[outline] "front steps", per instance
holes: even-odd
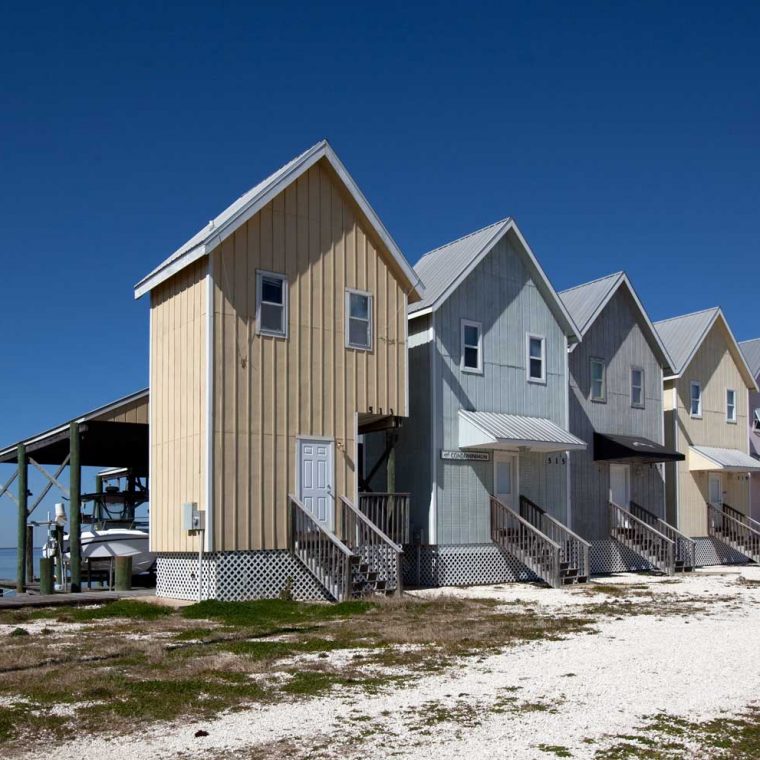
[[[724,503],[720,509],[711,504],[707,504],[708,530],[709,536],[718,540],[756,563],[760,564],[760,524]]]

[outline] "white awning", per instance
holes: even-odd
[[[760,471],[760,461],[755,460],[747,454],[736,449],[700,446],[690,446],[688,461],[690,471],[716,471],[745,472]]]
[[[551,452],[586,449],[586,444],[552,421],[543,418],[484,412],[474,412],[459,410],[459,448],[464,449],[484,449],[515,450],[526,449],[532,451]]]

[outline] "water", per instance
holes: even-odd
[[[17,570],[17,552],[15,547],[9,548],[0,548],[0,579],[15,579]],[[34,547],[33,556],[35,575],[39,572],[39,560],[42,555],[41,547]],[[14,593],[6,589],[4,594],[9,595]]]

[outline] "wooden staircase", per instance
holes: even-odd
[[[719,508],[709,503],[707,505],[708,517],[708,535],[714,537],[755,562],[760,564],[760,523],[747,516],[725,503]]]
[[[340,497],[339,524],[340,537],[318,522],[297,497],[290,495],[291,517],[289,544],[292,553],[321,585],[333,601],[363,598],[379,594],[400,594],[402,590],[401,558],[402,548],[391,540],[347,499]]]
[[[675,574],[675,541],[668,537],[659,530],[638,517],[628,510],[610,500],[608,509],[609,527],[610,536],[622,545],[639,555],[653,568],[667,575]]]
[[[539,578],[553,588],[586,581],[588,577],[588,553],[589,545],[548,515],[536,505],[526,500],[547,519],[542,523],[552,532],[553,538],[545,534],[540,528],[495,497],[491,495],[491,540],[504,551],[524,564]],[[534,513],[535,520],[540,521]]]
[[[635,502],[630,501],[630,510],[632,514],[674,542],[674,572],[690,572],[696,567],[696,542],[647,509]]]

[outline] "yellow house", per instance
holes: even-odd
[[[395,544],[358,510],[357,440],[365,427],[397,426],[408,410],[407,341],[407,305],[420,298],[419,279],[329,144],[323,140],[245,193],[135,286],[135,298],[150,295],[150,391],[151,549],[157,553],[157,593],[166,596],[235,599],[275,596],[285,590],[299,597],[345,598],[360,588],[393,584],[391,569],[368,568],[368,552],[392,554]]]
[[[714,564],[727,561],[746,561],[747,556],[754,558],[759,537],[749,519],[750,495],[750,472],[760,469],[760,464],[748,455],[748,391],[757,387],[743,355],[720,308],[707,310],[659,322],[655,326],[673,361],[673,374],[664,378],[665,444],[687,455],[685,461],[666,464],[666,496],[668,520],[687,535],[697,540],[697,565]]]

